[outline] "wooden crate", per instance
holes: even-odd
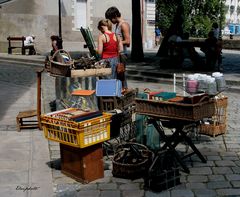
[[[102,144],[100,143],[83,149],[77,148],[62,144],[60,144],[61,164],[61,172],[74,179],[78,181],[83,183],[87,183],[100,178],[103,178],[104,176],[103,157]]]
[[[135,89],[130,89],[121,97],[98,97],[98,106],[100,111],[108,111],[116,109],[120,109],[123,110],[130,107],[134,104],[134,99],[136,98],[137,90]]]

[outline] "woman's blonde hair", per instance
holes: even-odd
[[[98,25],[98,29],[101,31],[102,30],[102,26],[107,26],[108,30],[112,31],[110,30],[112,30],[112,22],[108,19],[101,19],[103,20],[99,21]]]

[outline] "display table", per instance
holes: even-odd
[[[160,150],[157,154],[153,163],[155,163],[160,155],[158,153],[164,150],[169,150],[173,156],[183,169],[186,173],[190,173],[188,167],[184,164],[183,159],[187,158],[194,154],[198,156],[202,162],[206,163],[206,160],[200,152],[193,143],[191,139],[184,130],[184,127],[190,124],[194,124],[198,125],[200,121],[204,118],[211,117],[214,113],[215,109],[213,100],[209,99],[199,102],[195,104],[190,104],[173,102],[163,101],[158,101],[142,99],[135,99],[136,105],[136,113],[141,114],[148,116],[148,123],[153,125],[159,133],[160,137],[164,144],[160,149]],[[177,145],[184,141],[192,148],[193,152],[182,157],[181,158],[176,149]],[[163,127],[174,128],[174,132],[169,136],[167,136],[163,128]]]
[[[154,128],[155,127],[159,134],[161,139],[164,143],[164,144],[158,152],[155,158],[153,163],[155,163],[160,155],[159,153],[167,149],[171,152],[177,161],[186,173],[190,173],[188,167],[184,164],[183,159],[184,159],[193,155],[194,154],[196,154],[200,159],[203,163],[206,163],[206,159],[204,157],[197,148],[192,141],[190,137],[188,137],[186,132],[184,131],[184,127],[188,125],[193,123],[193,122],[169,119],[167,120],[157,119],[159,118],[149,116],[148,124],[153,124]],[[192,149],[194,151],[181,157],[178,153],[176,149],[177,145],[182,142],[186,142]],[[171,128],[175,128],[175,130],[172,134],[171,136],[167,136],[163,128],[164,125],[164,127]],[[194,122],[195,125],[199,122]],[[163,125],[162,127],[159,123]]]

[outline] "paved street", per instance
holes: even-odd
[[[183,197],[240,196],[240,145],[239,147],[240,136],[239,132],[240,128],[239,120],[240,114],[239,92],[225,92],[229,99],[228,116],[228,127],[226,135],[218,136],[213,138],[202,135],[195,142],[196,145],[207,160],[206,164],[200,162],[196,156],[186,162],[190,168],[190,174],[181,173],[181,185],[161,193],[155,193],[143,190],[143,180],[139,179],[132,181],[113,177],[111,173],[111,161],[106,159],[104,178],[84,185],[62,174],[59,168],[59,159],[60,159],[58,143],[48,142],[44,137],[41,131],[36,129],[32,130],[22,130],[22,132],[16,132],[16,123],[15,119],[18,112],[31,109],[36,109],[36,78],[35,67],[28,65],[25,66],[20,64],[14,66],[9,63],[0,63],[0,101],[1,105],[0,120],[0,134],[1,138],[0,153],[0,196],[51,196],[55,195],[60,196],[88,196],[93,197],[97,196],[132,197],[139,197],[143,196],[150,197],[160,196],[165,197]],[[54,85],[54,78],[44,72],[42,83],[42,103],[43,112],[49,112],[49,107],[48,103],[55,98]],[[129,80],[129,86],[133,88],[139,87],[141,91],[145,88],[149,88],[153,90],[163,89],[168,90],[174,88],[170,85]],[[232,70],[229,74],[232,78],[236,78],[235,71],[239,74],[238,65],[229,65],[239,60],[236,53],[230,62],[229,58],[227,62]]]
[[[42,131],[36,129],[28,130],[24,130],[21,132],[16,132],[16,117],[19,111],[23,111],[32,109],[36,109],[36,75],[34,69],[30,67],[20,66],[13,66],[5,64],[0,64],[1,75],[0,86],[0,101],[1,105],[0,120],[0,135],[1,139],[0,150],[0,196],[6,197],[21,196],[27,197],[34,196],[38,197],[47,196],[53,196],[53,187],[51,170],[48,165],[50,158],[48,152],[48,142],[44,139]]]

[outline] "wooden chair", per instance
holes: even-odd
[[[37,128],[41,129],[40,114],[41,116],[41,73],[42,73],[44,69],[41,69],[36,71],[37,73],[37,110],[30,110],[19,112],[16,118],[17,126],[17,131],[19,131],[19,133],[21,129]],[[38,119],[33,119],[33,117],[35,117]]]

